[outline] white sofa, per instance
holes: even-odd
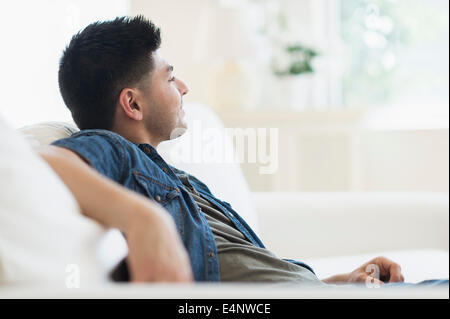
[[[402,267],[406,282],[417,282],[427,279],[448,278],[449,268],[448,240],[449,210],[448,196],[443,194],[396,192],[349,192],[347,193],[253,193],[252,197],[257,208],[261,236],[270,248],[282,257],[289,256],[303,260],[311,265],[320,277],[326,277],[338,273],[347,272],[375,256],[382,255],[397,261]]]
[[[210,163],[206,165],[184,162],[173,150],[180,143],[193,143],[190,131],[177,140],[162,143],[159,151],[169,163],[194,175],[204,181],[216,196],[229,202],[254,228],[268,248],[281,257],[305,261],[313,267],[320,279],[330,275],[350,271],[371,258],[381,254],[401,263],[406,282],[416,282],[427,279],[448,278],[449,266],[448,244],[449,234],[449,200],[446,194],[414,192],[389,192],[385,193],[353,192],[344,193],[258,192],[251,193],[237,164]],[[448,289],[426,290],[397,289],[389,292],[372,289],[319,290],[311,288],[291,288],[273,287],[261,290],[260,285],[225,284],[217,285],[206,284],[186,285],[134,284],[120,285],[105,282],[80,289],[71,289],[44,287],[37,289],[31,285],[0,287],[0,297],[95,297],[182,298],[291,298],[314,297],[365,297],[369,298],[388,297],[439,297],[448,298]],[[25,127],[21,131],[32,144],[44,144],[68,134],[53,124]],[[203,105],[193,104],[186,107],[189,126],[199,119],[203,124],[203,130],[211,127],[223,128],[221,122],[213,112]],[[107,253],[103,252],[103,262],[110,267],[127,253],[123,243],[116,246],[110,245]],[[120,241],[117,235],[115,241]]]

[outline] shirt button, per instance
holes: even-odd
[[[208,255],[209,258],[214,258],[215,256],[216,255],[212,252],[209,252]]]
[[[159,202],[161,201],[161,197],[158,195],[156,195],[155,198],[156,201]]]
[[[145,153],[148,154],[150,153],[150,149],[147,147],[145,147],[144,150]]]
[[[162,169],[166,174],[168,170],[166,168],[162,168]]]

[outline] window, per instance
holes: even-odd
[[[416,118],[433,115],[440,118],[448,117],[449,99],[449,0],[303,0],[299,1],[289,0],[276,1],[266,0],[265,3],[279,3],[281,11],[286,17],[297,40],[314,47],[320,54],[313,81],[311,104],[313,108],[348,108],[355,107],[373,110],[387,108],[399,108],[416,114]]]
[[[343,79],[344,106],[377,106],[382,105],[401,106],[448,107],[449,63],[449,14],[449,0],[342,0],[341,5],[341,33],[345,51],[345,73]]]

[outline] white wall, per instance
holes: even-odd
[[[369,130],[362,132],[360,142],[361,164],[361,189],[368,190],[381,190],[385,191],[394,190],[428,191],[449,192],[449,129],[423,129],[421,130]]]
[[[252,190],[260,191],[416,191],[449,192],[449,128],[435,129],[428,128],[420,129],[382,129],[368,128],[360,124],[364,114],[360,111],[337,110],[324,112],[301,112],[297,113],[282,111],[244,113],[240,112],[222,112],[221,116],[227,127],[262,128],[278,127],[279,131],[278,155],[279,165],[278,170],[273,175],[260,175],[257,164],[247,163],[242,164],[243,171]]]
[[[0,84],[1,92],[0,113],[14,128],[35,123],[40,121],[71,120],[70,112],[66,108],[60,95],[57,81],[58,63],[63,50],[75,33],[88,24],[95,21],[114,18],[118,15],[125,15],[129,13],[128,0],[98,0],[94,1],[84,0],[15,0],[13,1],[0,1],[0,11],[2,15],[0,22],[0,38],[2,42],[2,49],[0,53]]]

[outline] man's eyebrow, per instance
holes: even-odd
[[[167,72],[172,72],[174,68],[173,66],[169,65],[167,68]]]

